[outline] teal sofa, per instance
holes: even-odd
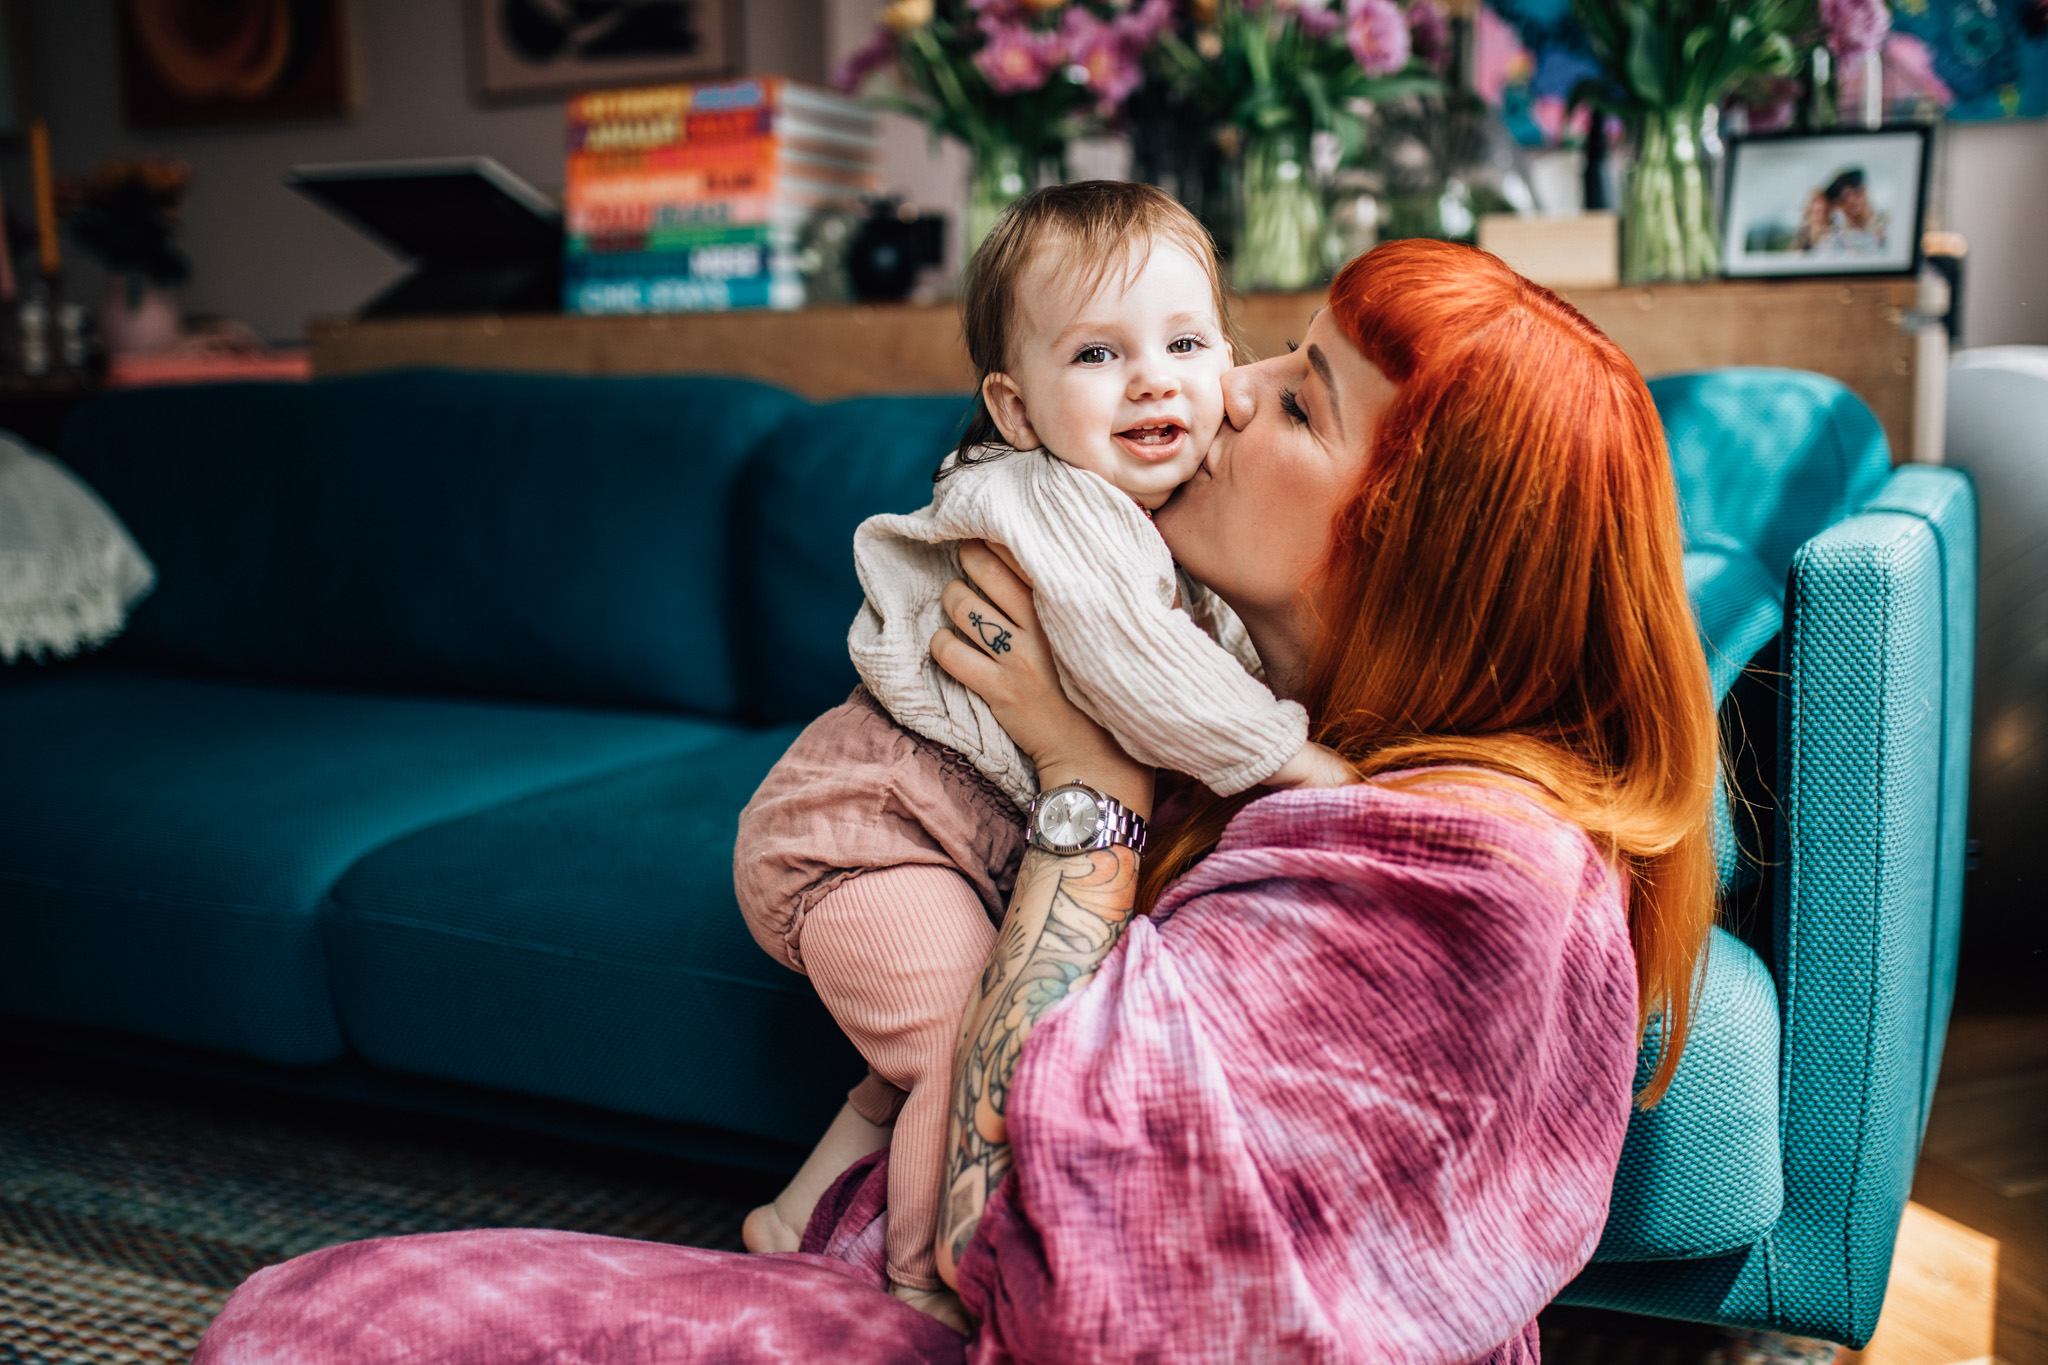
[[[784,1166],[820,1130],[861,1067],[804,984],[755,948],[733,906],[729,861],[737,811],[803,722],[843,697],[853,681],[842,641],[859,598],[847,547],[864,515],[919,506],[964,409],[958,397],[867,398],[817,405],[764,385],[718,378],[605,379],[419,371],[317,383],[117,393],[74,415],[61,454],[117,511],[157,564],[160,585],[113,647],[86,661],[0,672],[0,1015],[9,1034],[328,1090],[623,1137],[726,1160]],[[1743,732],[1722,839],[1730,909],[1703,976],[1701,1021],[1667,1102],[1634,1121],[1602,1246],[1568,1300],[1861,1339],[1873,1324],[1937,1062],[1953,970],[1968,718],[1974,517],[1968,481],[1946,470],[1891,468],[1877,424],[1839,385],[1787,371],[1733,371],[1659,381],[1688,526],[1688,573],[1730,724]]]

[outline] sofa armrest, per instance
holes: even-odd
[[[1860,1346],[1875,1327],[1925,1120],[1952,994],[1960,910],[1974,635],[1976,535],[1974,491],[1965,475],[1931,466],[1896,469],[1867,508],[1807,541],[1792,559],[1784,624],[1772,967],[1781,1008],[1780,1102],[1785,1208],[1769,1235],[1749,1248],[1706,1259],[1593,1265],[1560,1296],[1568,1302],[1791,1331]]]

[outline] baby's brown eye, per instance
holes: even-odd
[[[1091,364],[1098,364],[1107,362],[1111,357],[1107,347],[1097,345],[1084,348],[1074,357],[1078,363]]]
[[[1169,352],[1175,354],[1188,354],[1198,349],[1201,343],[1197,337],[1182,337],[1175,340],[1169,344]]]

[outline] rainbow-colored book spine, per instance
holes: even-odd
[[[859,211],[861,195],[876,191],[874,115],[851,101],[774,76],[740,80],[594,92],[570,101],[567,126],[565,312],[588,314],[695,311],[750,307],[794,308],[802,305],[804,292],[795,254],[804,220],[820,209]]]

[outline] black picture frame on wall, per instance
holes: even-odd
[[[1910,276],[1920,271],[1934,132],[1928,124],[1907,124],[1876,128],[1834,129],[1811,133],[1732,137],[1729,141],[1723,217],[1723,275],[1729,278],[1780,278]]]
[[[736,0],[464,0],[470,42],[473,92],[484,105],[555,99],[589,89],[715,79],[740,71],[741,10]]]

